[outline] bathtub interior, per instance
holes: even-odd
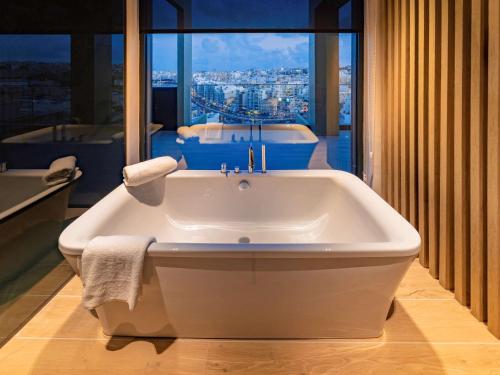
[[[305,244],[369,242],[385,242],[389,240],[387,232],[376,219],[367,205],[360,200],[344,182],[327,176],[319,176],[307,178],[289,175],[278,176],[248,175],[226,177],[216,172],[207,172],[200,176],[188,171],[180,171],[163,179],[135,188],[120,187],[97,205],[99,212],[106,212],[105,217],[89,211],[81,217],[81,229],[86,228],[86,234],[79,233],[80,238],[87,241],[98,235],[114,235],[127,234],[154,235],[158,242],[202,244],[236,244],[241,243],[264,244]]]

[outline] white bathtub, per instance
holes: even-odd
[[[140,234],[155,235],[158,241],[149,248],[145,262],[142,296],[135,310],[131,313],[125,303],[109,302],[96,309],[106,335],[233,338],[362,338],[379,336],[398,285],[418,251],[420,240],[418,233],[395,211],[355,176],[340,171],[274,171],[267,174],[225,176],[215,171],[180,171],[141,187],[128,189],[121,185],[67,228],[59,239],[59,248],[78,274],[82,251],[90,239],[97,235]]]

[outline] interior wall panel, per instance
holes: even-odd
[[[470,300],[470,203],[469,175],[470,167],[469,159],[470,151],[469,145],[470,133],[470,73],[471,52],[470,48],[471,40],[471,19],[470,15],[471,9],[470,0],[456,0],[455,5],[455,57],[454,61],[455,67],[454,118],[454,161],[455,165],[454,178],[454,249],[455,253],[454,268],[454,290],[456,298],[464,305],[468,305]]]
[[[399,16],[400,22],[400,53],[401,53],[399,61],[400,67],[400,77],[399,81],[400,87],[400,94],[398,98],[400,105],[399,119],[400,143],[399,147],[400,149],[399,165],[400,171],[400,213],[407,219],[409,218],[408,173],[409,166],[408,151],[408,142],[409,102],[409,13],[408,0],[400,0],[400,12]]]
[[[419,51],[417,47],[418,23],[418,13],[417,0],[410,0],[408,13],[409,21],[409,55],[408,62],[409,66],[408,83],[408,98],[409,102],[408,107],[408,175],[408,197],[409,201],[408,214],[410,223],[416,228],[418,228],[418,206],[417,202],[418,198],[418,182],[417,178],[418,162],[417,147],[418,99],[417,86],[418,88],[418,75],[417,64],[419,55]]]
[[[418,192],[418,228],[421,238],[421,246],[419,256],[420,263],[425,267],[429,267],[429,261],[428,220],[428,168],[428,117],[429,109],[428,105],[429,71],[429,0],[417,0],[418,14],[418,77],[417,95],[418,99],[417,107],[418,117],[417,145],[418,153],[418,184],[417,188]]]
[[[441,7],[438,1],[429,0],[429,69],[428,92],[428,135],[427,139],[428,147],[428,208],[429,212],[428,221],[428,237],[429,269],[431,275],[436,278],[439,276],[439,200],[440,196],[439,191],[440,178],[439,174],[440,140],[439,138],[440,134],[439,129],[441,109],[440,108],[440,100],[441,48]]]
[[[454,120],[454,103],[453,99],[454,85],[454,10],[455,0],[441,0],[441,46],[440,105],[441,113],[439,125],[440,133],[440,171],[439,226],[439,281],[446,289],[453,289],[454,285],[453,265],[454,261],[453,210],[453,184],[454,162],[453,154],[454,142],[453,136]]]
[[[386,86],[386,101],[380,105],[388,114],[388,121],[384,122],[380,147],[385,147],[381,177],[388,201],[419,230],[422,240],[419,263],[429,267],[429,271],[444,287],[454,291],[456,299],[471,309],[472,314],[482,321],[486,321],[491,332],[500,338],[500,82],[500,0],[386,0],[386,13],[385,75],[381,84]]]
[[[488,327],[493,334],[500,338],[500,218],[500,97],[499,93],[500,87],[500,2],[496,0],[490,0],[488,9],[489,23],[488,40],[489,44],[488,53],[488,106],[487,139],[487,205],[488,209],[487,216],[487,308]]]
[[[394,183],[393,190],[393,206],[400,211],[401,181],[401,149],[400,145],[401,135],[401,84],[400,86],[401,77],[400,73],[401,69],[400,61],[401,57],[401,0],[394,0],[394,14],[393,23],[394,31],[393,35],[394,39],[394,52],[393,56],[394,60],[394,85],[393,90],[394,98],[393,102],[394,106],[393,111],[393,155],[393,179]]]
[[[386,151],[387,156],[385,160],[387,164],[385,168],[387,169],[387,178],[382,177],[383,180],[386,186],[385,190],[387,191],[387,200],[389,204],[394,205],[394,189],[395,185],[394,172],[394,131],[395,127],[394,122],[394,114],[395,110],[394,99],[395,98],[394,91],[394,53],[395,49],[394,26],[394,9],[395,7],[394,0],[387,0],[387,22],[388,26],[387,41],[387,49],[386,53],[387,57],[387,70],[386,74],[387,78],[387,117],[386,129],[387,137],[382,140],[387,150]]]
[[[486,96],[487,84],[486,42],[487,22],[487,0],[473,0],[471,6],[471,48],[472,52],[471,67],[471,113],[470,136],[470,157],[471,223],[471,312],[481,321],[486,320],[486,214],[486,130],[487,100]]]

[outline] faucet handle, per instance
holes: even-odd
[[[227,173],[227,164],[225,163],[221,163],[221,165],[220,172],[224,174]]]

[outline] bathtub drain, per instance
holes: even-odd
[[[238,243],[250,243],[250,238],[248,237],[241,237],[238,239]]]

